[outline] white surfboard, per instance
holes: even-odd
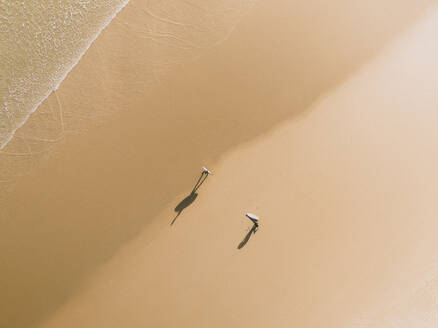
[[[246,216],[252,220],[257,221],[261,220],[255,215],[251,213],[246,213]]]
[[[206,167],[202,167],[203,173],[209,174],[213,175],[212,171],[208,170]]]

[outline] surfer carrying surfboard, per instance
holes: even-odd
[[[210,174],[213,175],[212,171],[208,170],[207,168],[203,166],[202,169],[203,170],[202,173],[208,175]]]
[[[254,233],[256,232],[259,226],[259,221],[260,219],[255,215],[251,213],[246,213],[246,217],[247,217],[253,222],[254,226]]]

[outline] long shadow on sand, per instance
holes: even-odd
[[[177,214],[174,218],[171,223],[172,226],[176,220],[182,212],[182,211],[193,203],[196,199],[198,195],[196,192],[204,182],[207,178],[208,176],[209,175],[204,172],[202,172],[198,180],[195,185],[190,194],[186,197],[176,206],[174,210]]]
[[[254,234],[255,234],[258,228],[256,224],[254,224],[251,229],[240,243],[237,248],[240,249],[244,247],[250,239],[253,233]]]
[[[206,161],[214,162],[230,149],[247,142],[271,130],[279,124],[308,112],[313,103],[348,78],[373,57],[389,42],[413,24],[432,3],[428,0],[403,2],[392,0],[352,1],[348,0],[299,2],[281,0],[272,5],[272,1],[260,1],[225,42],[204,56],[176,71],[168,83],[144,96],[143,82],[134,82],[132,74],[123,73],[135,71],[135,77],[151,75],[150,66],[145,64],[143,56],[123,56],[123,49],[141,50],[140,45],[146,41],[134,26],[123,35],[123,43],[116,50],[113,43],[100,43],[91,47],[76,69],[71,72],[57,93],[64,104],[64,109],[81,108],[85,112],[96,112],[98,108],[121,106],[125,109],[116,119],[107,121],[100,129],[91,129],[85,138],[77,137],[67,142],[72,151],[60,153],[30,178],[24,179],[0,206],[0,327],[23,328],[39,326],[49,318],[87,283],[95,271],[142,231],[153,218],[191,183],[193,168]],[[177,206],[178,214],[196,200],[195,192]],[[244,247],[254,232],[252,228],[239,247]],[[123,10],[125,15],[136,9],[134,5]],[[104,34],[113,33],[110,25]],[[53,98],[52,104],[58,106],[58,100]],[[67,91],[78,88],[72,95]],[[109,78],[101,79],[102,73]],[[104,87],[107,92],[99,92]]]

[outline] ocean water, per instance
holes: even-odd
[[[22,126],[29,116],[48,95],[57,88],[66,75],[78,61],[99,33],[128,2],[128,0],[21,0],[15,1],[3,0],[0,4],[0,70],[1,74],[0,85],[0,148],[4,147],[10,140],[17,129]]]
[[[60,108],[63,100],[57,96],[48,98],[58,87],[104,29],[127,4],[130,8],[130,14],[114,23],[122,29],[128,38],[134,36],[143,43],[142,47],[147,50],[142,65],[150,65],[151,81],[155,84],[177,65],[201,55],[205,50],[227,39],[241,18],[252,6],[255,0],[225,0],[217,1],[183,0],[153,1],[125,0],[0,0],[0,188],[27,173],[65,136],[66,130],[76,133],[83,122],[73,122],[73,118],[80,117],[82,121],[94,119],[104,113],[93,113],[93,106],[76,106],[64,118]],[[129,55],[120,59],[115,65],[124,66],[123,60],[129,61]],[[116,83],[108,91],[113,93],[118,89]],[[100,49],[105,52],[113,49]],[[45,106],[39,106],[46,100]]]

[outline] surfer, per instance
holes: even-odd
[[[253,228],[253,230],[254,234],[257,230],[259,226],[259,222],[257,221],[261,220],[255,215],[251,213],[246,213],[246,216],[252,221],[254,225]]]
[[[177,214],[170,224],[173,225],[176,220],[182,212],[183,210],[189,206],[194,202],[198,195],[197,191],[207,178],[209,175],[213,175],[212,171],[208,170],[206,167],[202,167],[202,171],[201,174],[192,190],[189,195],[184,198],[175,208],[174,211],[178,213]]]
[[[203,170],[202,173],[208,175],[210,174],[213,175],[212,171],[208,170],[207,168],[203,166],[202,169]]]
[[[192,191],[191,194],[193,194],[199,189],[202,184],[207,178],[209,175],[213,175],[212,171],[208,170],[206,167],[202,167],[202,172],[200,177],[199,178]]]
[[[249,213],[244,214],[253,222],[253,225],[242,241],[240,243],[237,248],[240,249],[241,249],[244,247],[251,237],[252,234],[255,234],[259,226],[259,222],[258,221],[260,220],[256,215]]]

